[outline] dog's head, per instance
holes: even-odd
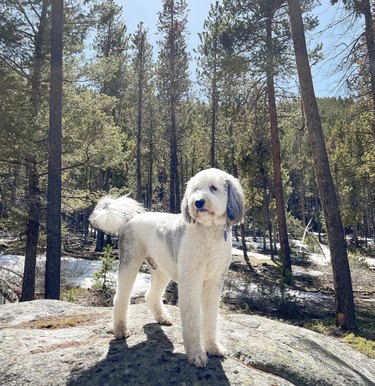
[[[238,180],[229,174],[219,169],[211,168],[198,173],[189,180],[181,206],[181,211],[186,222],[191,223],[197,222],[206,225],[211,225],[223,223],[230,225],[240,223],[244,215],[244,196],[242,188]]]

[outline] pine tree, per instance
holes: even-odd
[[[313,157],[316,177],[325,218],[330,249],[334,280],[336,307],[336,321],[339,326],[345,329],[356,329],[356,322],[352,284],[343,227],[336,193],[330,169],[322,128],[321,120],[315,96],[305,39],[301,8],[298,0],[288,0],[291,29],[302,99]]]
[[[205,94],[208,98],[210,106],[210,124],[211,128],[210,149],[210,153],[209,164],[213,167],[217,167],[216,152],[216,141],[218,121],[220,92],[222,88],[222,63],[225,52],[222,48],[220,41],[220,37],[222,26],[223,9],[217,0],[211,7],[207,18],[204,24],[204,31],[199,35],[201,42],[198,48],[200,55],[198,64],[199,66],[198,77],[200,84],[203,88]]]
[[[170,190],[169,205],[171,213],[176,213],[180,211],[180,205],[181,201],[180,192],[179,163],[178,153],[179,149],[179,137],[178,133],[179,119],[179,110],[182,100],[186,96],[189,89],[188,64],[188,54],[186,48],[187,5],[186,0],[163,0],[163,9],[159,14],[158,29],[163,39],[159,42],[160,48],[158,63],[158,69],[159,91],[166,107],[167,125],[167,135],[170,146],[169,160],[170,184]]]
[[[273,31],[273,18],[275,13],[282,3],[278,3],[262,2],[262,13],[266,19],[265,23],[266,37],[265,42],[267,62],[266,67],[267,89],[268,107],[270,119],[273,169],[273,181],[277,215],[280,246],[281,251],[282,271],[283,280],[289,285],[291,281],[292,269],[290,251],[287,228],[286,219],[282,178],[281,167],[281,156],[276,99],[274,75],[276,71],[275,68],[274,57],[276,54],[272,35]]]
[[[143,28],[143,23],[139,23],[137,30],[131,39],[133,52],[133,66],[136,82],[136,97],[137,109],[136,154],[136,197],[139,202],[142,198],[142,174],[141,161],[143,141],[143,133],[145,101],[150,87],[150,83],[152,75],[151,67],[152,65],[152,47],[148,41],[148,31]]]
[[[43,214],[43,193],[46,189],[43,176],[47,174],[46,161],[48,156],[46,143],[48,122],[48,91],[50,40],[50,1],[44,0],[39,0],[31,2],[21,1],[5,0],[1,2],[0,23],[0,67],[9,83],[6,88],[10,85],[17,86],[12,95],[4,92],[4,100],[12,100],[18,92],[17,102],[12,109],[8,111],[6,115],[9,120],[4,129],[1,142],[2,156],[6,159],[9,155],[9,160],[2,161],[11,163],[17,169],[16,174],[20,176],[20,181],[26,176],[27,184],[18,191],[25,190],[25,197],[22,203],[26,203],[27,207],[26,241],[24,279],[21,300],[30,300],[34,298],[35,286],[35,270],[37,250],[39,238],[40,224],[44,219]],[[69,21],[79,19],[79,23],[68,23],[67,31],[69,35],[70,42],[75,42],[69,48],[69,53],[77,53],[87,27],[83,27],[84,14],[80,12],[80,5],[72,4],[67,15]],[[11,118],[11,112],[15,113],[21,107],[20,114]]]
[[[93,7],[93,14],[98,18],[96,34],[93,45],[99,62],[96,70],[100,75],[96,81],[97,85],[102,93],[117,98],[117,102],[112,111],[113,116],[115,123],[121,125],[121,112],[123,108],[124,97],[126,85],[126,72],[128,41],[128,37],[126,34],[126,24],[121,20],[122,7],[118,5],[112,0],[108,1],[101,1]],[[99,188],[109,192],[111,183],[112,171],[110,167],[105,169],[100,168],[98,174],[98,182]],[[96,241],[96,251],[103,251],[104,245],[104,233],[98,229]],[[107,243],[110,243],[110,236],[107,234]]]
[[[366,54],[367,70],[369,74],[370,86],[372,102],[372,107],[375,111],[375,35],[374,8],[374,4],[371,3],[370,0],[343,0],[344,5],[346,9],[352,11],[357,16],[363,15],[365,23],[364,33],[364,37],[366,49]],[[338,3],[338,0],[331,0],[331,3],[334,4]],[[375,122],[373,125],[374,134],[375,132]]]
[[[285,22],[284,1],[272,1],[226,0],[224,7],[232,17],[228,17],[227,30],[221,34],[221,41],[226,46],[228,51],[238,52],[246,60],[249,73],[260,82],[265,74],[266,82],[266,93],[269,115],[269,123],[271,131],[271,139],[273,170],[273,192],[275,197],[279,238],[280,243],[283,279],[290,284],[292,271],[289,245],[281,168],[280,140],[279,136],[278,119],[276,100],[276,82],[275,78],[291,72],[291,64],[287,54],[290,41],[289,32],[286,27]],[[274,28],[273,24],[277,22],[278,28]]]
[[[127,58],[128,41],[127,30],[126,26],[122,19],[122,7],[118,5],[112,0],[108,1],[101,1],[93,7],[93,17],[98,17],[93,47],[96,51],[96,55],[99,60],[99,67],[100,76],[97,81],[100,91],[107,95],[119,97],[125,86],[125,66]],[[116,111],[114,111],[115,117],[116,119]]]

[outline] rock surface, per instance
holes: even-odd
[[[111,308],[87,308],[69,303],[49,300],[41,300],[25,303],[7,304],[0,307],[0,385],[91,385],[216,385],[314,385],[375,385],[375,362],[331,338],[300,328],[256,316],[236,314],[222,315],[220,321],[222,340],[229,352],[225,359],[210,358],[208,366],[203,369],[197,369],[188,364],[184,353],[178,307],[168,306],[174,321],[174,326],[166,327],[156,324],[144,304],[131,305],[130,310],[130,326],[132,334],[125,342],[112,340],[111,325]]]

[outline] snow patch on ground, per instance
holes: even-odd
[[[62,257],[61,264],[61,275],[64,285],[83,288],[92,288],[94,281],[94,273],[100,269],[101,265],[101,261],[80,259],[69,257]],[[7,277],[14,276],[10,271],[14,271],[18,275],[23,275],[24,260],[24,256],[0,254],[0,274]],[[132,292],[132,297],[139,297],[143,296],[150,284],[151,276],[146,273],[138,273]],[[253,251],[262,248],[262,239],[256,241],[247,237],[246,241],[249,256],[258,260],[271,260],[271,255]],[[315,253],[308,255],[309,260],[318,266],[330,264],[330,255],[328,246],[320,245],[324,254]],[[238,258],[243,256],[243,252],[241,249],[241,243],[233,240],[232,255]],[[45,256],[42,255],[37,257],[37,268],[44,278]],[[108,274],[108,279],[115,283],[117,278],[118,261],[116,261],[113,268]],[[307,250],[307,245],[298,240],[291,240],[294,246],[300,249],[301,252]],[[368,266],[375,268],[375,258],[366,259]],[[319,271],[310,270],[308,274],[317,276],[321,274]],[[315,298],[319,298],[320,294],[314,294],[302,295]],[[253,288],[247,288],[256,291],[255,284]],[[2,266],[9,270],[1,270]],[[298,276],[298,268],[294,273]]]
[[[94,281],[94,273],[100,269],[101,265],[101,261],[80,259],[69,257],[62,257],[61,262],[61,275],[64,285],[83,288],[92,288]],[[0,266],[8,269],[20,275],[23,275],[24,263],[24,256],[14,255],[4,255],[0,254]],[[132,297],[136,297],[143,296],[150,283],[150,275],[145,273],[138,273],[132,292]],[[108,274],[108,280],[115,282],[117,278],[118,261],[116,261],[112,270]],[[44,270],[46,258],[42,255],[37,257],[37,268]],[[6,275],[11,275],[13,274],[6,270]]]

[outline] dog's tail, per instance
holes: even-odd
[[[89,219],[91,224],[96,228],[110,234],[120,234],[130,219],[139,213],[145,212],[145,208],[136,201],[126,196],[122,196],[118,198],[115,198],[108,195],[99,200],[94,210]]]

